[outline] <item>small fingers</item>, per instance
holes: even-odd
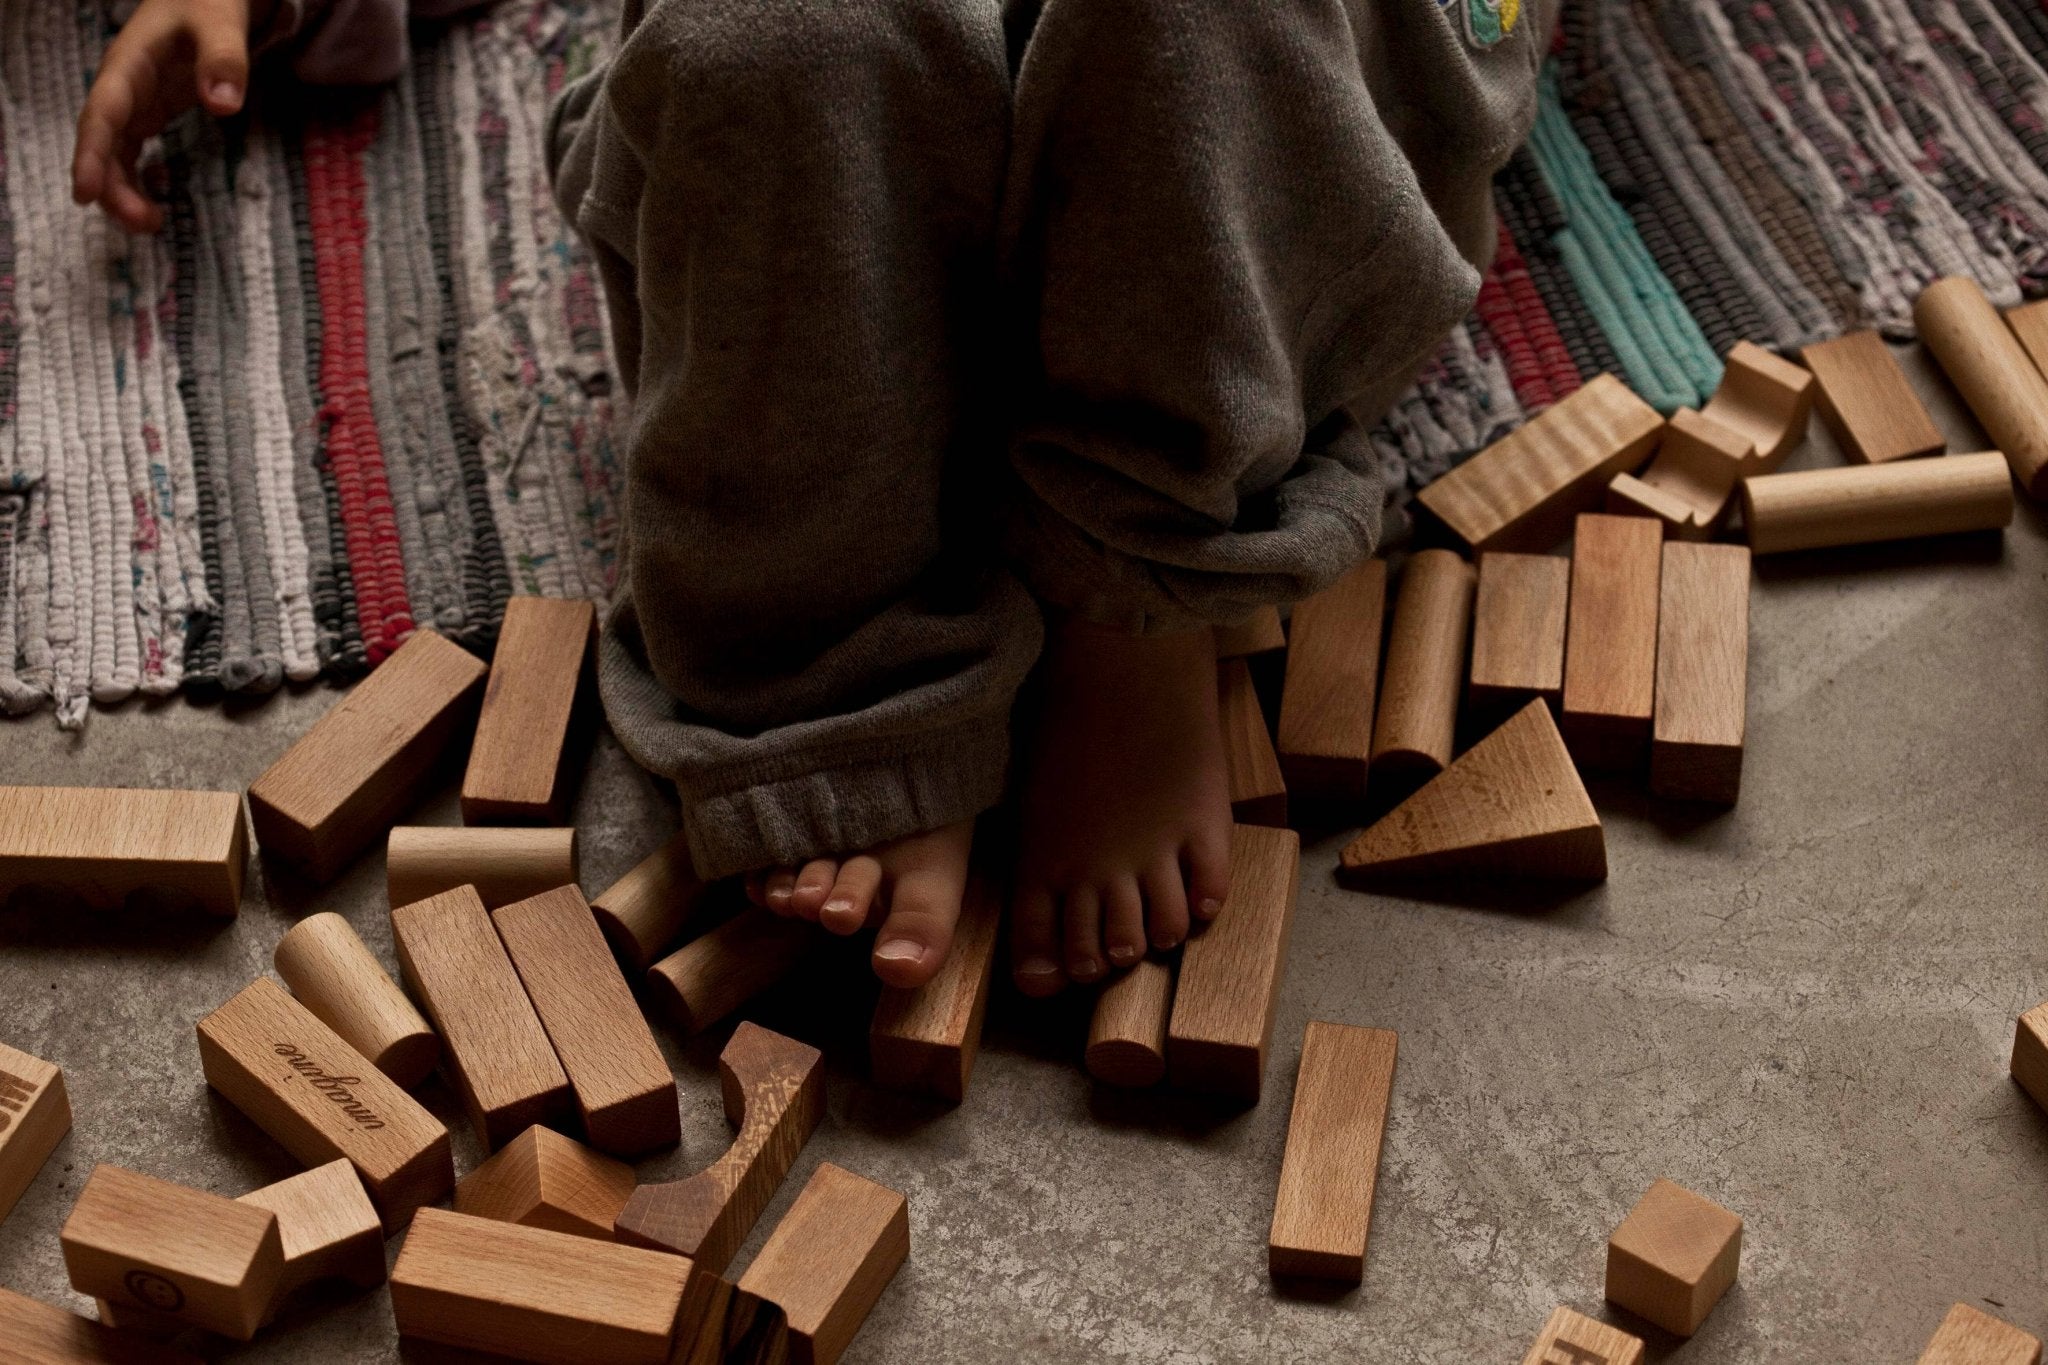
[[[867,923],[881,887],[883,871],[880,863],[874,857],[863,855],[848,860],[839,869],[832,887],[820,907],[818,922],[831,933],[848,936],[858,931]]]

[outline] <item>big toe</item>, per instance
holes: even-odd
[[[888,913],[880,928],[873,953],[874,971],[887,985],[914,988],[930,980],[942,966],[949,951],[964,898],[964,879],[935,870],[898,876],[890,891]]]

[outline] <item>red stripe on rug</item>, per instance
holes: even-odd
[[[1493,338],[1518,401],[1524,410],[1532,414],[1549,406],[1557,400],[1549,385],[1543,365],[1502,282],[1497,261],[1484,277],[1475,305],[1476,311]]]
[[[1546,385],[1555,400],[1561,400],[1579,389],[1584,381],[1551,314],[1527,269],[1527,263],[1504,221],[1498,224],[1497,250],[1492,272],[1513,309],[1522,331],[1543,370]]]

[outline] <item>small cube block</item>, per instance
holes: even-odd
[[[1956,1303],[1949,1311],[1920,1358],[1917,1365],[2041,1365],[2043,1343],[2036,1337],[1967,1304]]]
[[[1658,1326],[1681,1336],[1692,1335],[1737,1276],[1743,1223],[1739,1216],[1676,1184],[1660,1179],[1653,1184],[1609,1239],[1605,1297]]]

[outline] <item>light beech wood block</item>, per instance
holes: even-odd
[[[1532,702],[1459,758],[1450,768],[1361,834],[1341,852],[1339,879],[1355,886],[1414,877],[1516,877],[1569,881],[1602,881],[1607,873],[1601,823],[1546,705],[1540,700]]]
[[[268,1314],[283,1276],[283,1252],[277,1216],[271,1211],[105,1164],[95,1167],[62,1229],[61,1240],[70,1283],[78,1292],[244,1341],[251,1339]]]
[[[1652,731],[1663,536],[1659,527],[1640,518],[1588,514],[1579,518],[1573,552],[1561,729],[1574,760],[1588,769],[1617,770],[1636,766],[1645,758]]]
[[[785,977],[817,945],[822,930],[802,920],[781,916],[751,905],[711,931],[687,943],[648,970],[649,989],[673,1023],[686,1034],[694,1034],[718,1022]]]
[[[300,921],[280,939],[272,955],[275,969],[302,1005],[400,1086],[410,1088],[422,1082],[439,1062],[440,1046],[437,1036],[343,917],[331,912],[320,912]]]
[[[1218,713],[1224,741],[1228,786],[1234,818],[1240,822],[1280,827],[1287,823],[1287,788],[1250,672],[1243,658],[1221,660],[1218,673]]]
[[[1849,458],[1862,463],[1875,464],[1941,452],[1946,443],[1883,338],[1876,331],[1863,331],[1803,348],[1801,358],[1814,377],[1820,409]]]
[[[1584,1316],[1567,1307],[1561,1306],[1554,1310],[1537,1341],[1523,1361],[1523,1365],[1644,1365],[1645,1345],[1641,1339],[1602,1322]]]
[[[1773,472],[1806,437],[1815,391],[1813,373],[1747,341],[1737,343],[1728,353],[1721,383],[1701,414],[1750,440],[1754,451],[1742,472],[1744,477]]]
[[[637,1188],[614,1224],[619,1241],[661,1249],[692,1258],[705,1270],[721,1274],[817,1125],[823,1109],[822,1055],[815,1049],[745,1021],[736,1031],[719,1058],[725,1114],[738,1131],[730,1149],[709,1168],[685,1180]]]
[[[454,1207],[460,1213],[612,1241],[614,1222],[634,1190],[637,1181],[632,1166],[604,1155],[538,1124],[530,1128],[461,1179],[455,1190]]]
[[[1649,782],[1650,790],[1660,796],[1733,805],[1739,794],[1746,720],[1750,551],[1738,545],[1666,543],[1661,570],[1655,708]]]
[[[1682,409],[1671,417],[1657,455],[1642,472],[1640,482],[1688,510],[1675,529],[1676,538],[1694,540],[1707,539],[1719,531],[1732,504],[1732,495],[1739,479],[1760,470],[1753,439],[1690,409]]]
[[[2012,1076],[2042,1108],[2048,1109],[2048,1001],[2020,1015],[2018,1019],[2010,1066]]]
[[[200,1365],[199,1357],[137,1334],[121,1331],[0,1287],[0,1345],[5,1347],[4,1359],[24,1365]]]
[[[61,1069],[38,1058],[0,1043],[0,1222],[4,1220],[70,1128],[72,1117]]]
[[[1393,1032],[1312,1021],[1305,1031],[1269,1240],[1269,1272],[1276,1277],[1303,1277],[1357,1284],[1362,1281],[1380,1154],[1397,1055],[1397,1036]]]
[[[322,882],[336,876],[353,857],[381,836],[420,795],[429,775],[448,750],[466,738],[480,702],[486,670],[483,662],[438,634],[422,629],[347,693],[249,787],[248,798],[255,833],[263,849]]]
[[[1919,1365],[2041,1365],[2043,1344],[2037,1337],[1967,1304],[1957,1303],[1950,1309],[1919,1359]]]
[[[1168,1025],[1174,990],[1174,966],[1169,962],[1146,958],[1104,984],[1094,1007],[1084,1058],[1087,1073],[1102,1083],[1127,1088],[1144,1088],[1158,1084],[1165,1076]]]
[[[926,1093],[957,1103],[962,1100],[976,1060],[992,978],[1002,906],[1000,891],[988,878],[972,874],[950,952],[936,977],[918,989],[884,987],[872,1017],[869,1035],[870,1072],[876,1084],[895,1089]]]
[[[1478,567],[1467,700],[1483,713],[1505,714],[1539,698],[1554,708],[1561,702],[1571,561],[1561,557],[1489,552],[1481,557]]]
[[[1371,770],[1413,785],[1438,772],[1451,761],[1476,581],[1474,568],[1454,552],[1434,548],[1412,554],[1404,570],[1390,630],[1370,757]]]
[[[1277,606],[1265,606],[1244,621],[1231,625],[1216,628],[1217,658],[1222,659],[1244,657],[1279,651],[1288,647],[1288,638]]]
[[[1950,276],[1927,286],[1913,305],[1915,329],[2009,465],[2015,482],[2035,500],[2048,495],[2048,382],[1974,279]]]
[[[565,823],[581,756],[570,749],[580,696],[587,706],[594,676],[590,660],[598,626],[593,602],[515,596],[507,601],[461,791],[462,818],[467,825],[510,824],[561,825]]]
[[[395,907],[430,898],[464,885],[473,886],[488,910],[579,881],[576,831],[572,828],[526,828],[403,826],[391,830],[387,847],[387,883],[389,903]]]
[[[448,1133],[441,1123],[275,983],[261,977],[197,1023],[200,1054],[207,1082],[305,1165],[316,1166],[342,1158],[351,1162],[389,1233],[403,1227],[417,1207],[443,1197],[455,1183]]]
[[[283,1258],[282,1272],[267,1319],[274,1314],[279,1300],[306,1285],[336,1278],[368,1290],[386,1281],[383,1222],[351,1163],[342,1158],[242,1195],[237,1202],[272,1212],[277,1217]]]
[[[1693,525],[1694,507],[1676,495],[1651,485],[1633,475],[1621,473],[1610,483],[1604,509],[1608,514],[1649,518],[1659,522],[1666,536],[1675,539],[1703,539],[1706,533]]]
[[[1609,1239],[1605,1296],[1612,1302],[1679,1336],[1692,1336],[1737,1277],[1743,1223],[1739,1216],[1676,1184],[1662,1179],[1655,1182]]]
[[[674,943],[704,899],[705,884],[695,876],[685,832],[680,832],[591,901],[591,909],[613,951],[627,971],[643,972]]]
[[[1764,554],[1973,531],[2002,529],[2012,521],[2014,498],[2009,470],[2003,455],[1988,451],[1874,467],[1840,467],[1798,471],[1747,479],[1743,485],[1744,512],[1752,551]]]
[[[23,888],[45,888],[96,909],[118,909],[132,896],[174,908],[195,907],[224,917],[238,914],[247,860],[247,839],[238,792],[0,786],[0,903]]]
[[[1178,1088],[1209,1092],[1253,1104],[1258,1100],[1299,885],[1299,838],[1294,832],[1239,824],[1233,828],[1231,886],[1219,916],[1194,932],[1184,945],[1168,1030],[1167,1061],[1170,1082]]]
[[[1371,752],[1386,586],[1386,562],[1374,558],[1355,568],[1327,590],[1295,605],[1278,730],[1278,755],[1284,781],[1300,796],[1323,800],[1360,800],[1365,795]]]
[[[406,984],[424,1007],[443,1041],[443,1071],[449,1075],[485,1148],[494,1149],[535,1123],[566,1127],[572,1111],[570,1086],[545,1030],[475,889],[463,886],[441,895],[393,908],[391,918],[395,946]]]
[[[789,1327],[791,1365],[833,1365],[850,1342],[910,1251],[906,1201],[901,1194],[829,1163],[821,1163],[738,1283],[739,1289],[783,1308]]]
[[[599,1150],[631,1158],[676,1143],[681,1136],[675,1078],[579,890],[566,885],[498,909],[490,916],[572,1088],[588,1143]]]
[[[2038,300],[2005,310],[2004,320],[2037,370],[2048,376],[2048,300]]]

